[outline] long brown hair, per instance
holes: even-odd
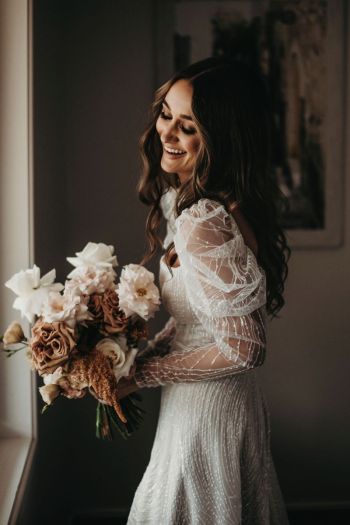
[[[141,263],[148,262],[162,245],[158,232],[163,218],[160,202],[163,193],[171,186],[179,189],[175,207],[177,215],[202,198],[210,198],[224,205],[229,213],[236,202],[253,229],[259,246],[258,263],[265,271],[267,286],[266,312],[273,318],[284,305],[284,283],[288,274],[287,262],[291,252],[281,225],[281,216],[286,202],[279,189],[272,168],[272,120],[268,93],[263,77],[242,63],[225,58],[210,58],[193,64],[177,73],[157,90],[151,109],[150,123],[140,139],[140,146],[143,163],[143,172],[137,186],[140,201],[151,207],[146,223],[146,236],[150,246]],[[181,187],[178,175],[164,172],[160,166],[162,147],[156,128],[156,124],[164,98],[173,84],[180,79],[187,79],[193,86],[192,107],[193,120],[200,132],[202,142],[191,177]],[[165,260],[170,267],[170,253],[175,246],[172,242],[166,249]]]

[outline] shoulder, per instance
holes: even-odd
[[[229,214],[223,204],[212,199],[203,198],[182,211],[180,215],[176,218],[175,223],[176,229],[179,230],[190,227],[198,229],[203,228],[225,231],[230,231],[237,232],[238,228],[233,216]]]
[[[198,255],[210,252],[219,256],[224,255],[241,253],[244,249],[244,245],[237,225],[233,218],[227,211],[223,205],[217,201],[211,199],[203,198],[189,207],[183,210],[181,214],[175,219],[175,233],[174,238],[175,246],[178,252],[187,250]]]

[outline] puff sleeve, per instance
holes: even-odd
[[[223,377],[243,372],[261,365],[264,361],[266,344],[265,323],[266,285],[264,271],[259,267],[253,253],[244,243],[243,238],[236,223],[221,204],[208,199],[202,199],[182,213],[175,222],[174,244],[179,260],[187,296],[194,313],[207,332],[212,336],[212,342],[206,345],[181,351],[173,351],[163,357],[155,357],[144,361],[140,361],[136,370],[135,380],[139,387],[164,385],[170,383],[197,381]]]

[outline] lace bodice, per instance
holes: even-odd
[[[156,386],[171,383],[206,380],[243,372],[263,364],[266,344],[265,329],[266,280],[264,271],[258,264],[253,252],[246,245],[234,219],[221,204],[210,199],[201,199],[175,219],[174,210],[176,190],[170,189],[163,197],[161,203],[164,215],[167,220],[167,234],[163,244],[165,248],[173,239],[180,266],[170,270],[162,258],[160,264],[160,281],[163,303],[171,317],[164,330],[158,337],[159,342],[163,335],[169,339],[169,329],[174,333],[167,353],[157,354],[155,345],[152,349],[152,354],[144,354],[139,358],[135,378],[138,386]]]

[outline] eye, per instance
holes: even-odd
[[[180,127],[182,131],[186,134],[191,135],[197,132],[196,131],[194,128],[185,128],[185,127],[181,125]]]
[[[193,135],[196,133],[196,129],[194,128],[187,128],[182,124],[181,123],[179,127],[184,134],[185,132],[185,135]],[[172,118],[172,116],[171,115],[167,115],[164,110],[160,110],[162,111],[159,114],[159,118],[161,118],[165,120],[171,120]]]
[[[171,117],[166,115],[164,111],[162,110],[160,113],[160,117],[163,119],[170,120],[171,118]]]

